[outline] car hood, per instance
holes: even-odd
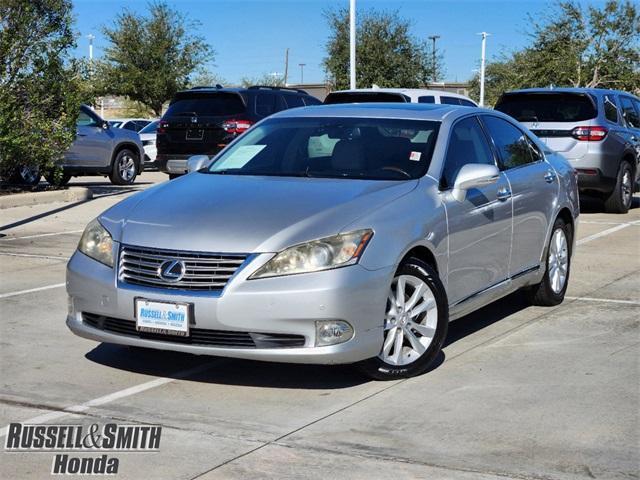
[[[390,181],[221,175],[200,173],[195,173],[157,186],[135,195],[108,210],[99,219],[116,240],[125,244],[170,249],[211,252],[242,253],[275,252],[295,244],[340,233],[343,228],[357,219],[408,193],[416,187],[418,180]]]

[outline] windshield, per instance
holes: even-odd
[[[156,133],[159,122],[160,121],[156,120],[148,124],[143,128],[139,131],[139,134],[152,133]]]
[[[164,117],[177,116],[224,116],[242,113],[245,111],[245,106],[240,94],[233,92],[189,92],[178,94],[175,99],[170,105]]]
[[[440,122],[367,118],[287,118],[268,120],[244,134],[237,142],[221,153],[207,172],[218,174],[319,177],[383,180],[398,180],[419,178],[426,173],[430,163]]]
[[[576,122],[588,120],[597,117],[593,102],[587,94],[559,93],[521,93],[504,95],[496,104],[495,109],[509,115],[519,121],[528,122]]]

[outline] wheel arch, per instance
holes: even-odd
[[[409,258],[416,258],[424,262],[433,268],[440,277],[441,275],[437,260],[431,249],[424,245],[416,245],[409,249],[403,256],[399,264],[408,259]]]
[[[113,150],[110,164],[110,168],[112,169],[116,158],[119,153],[124,149],[129,149],[136,155],[137,161],[137,174],[141,174],[140,173],[142,169],[143,158],[141,157],[141,153],[137,145],[133,142],[126,141],[117,144]]]

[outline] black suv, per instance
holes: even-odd
[[[255,123],[270,115],[282,110],[309,105],[318,105],[323,103],[303,90],[282,87],[254,86],[246,88],[226,88],[219,85],[213,87],[198,87],[177,93],[160,121],[157,131],[157,155],[156,160],[159,170],[169,174],[171,178],[187,173],[187,161],[189,157],[200,154],[214,155]]]

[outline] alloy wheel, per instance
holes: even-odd
[[[622,179],[621,185],[621,189],[622,201],[624,206],[630,205],[632,194],[632,186],[631,173],[629,169],[625,169]]]
[[[135,162],[132,156],[128,154],[123,154],[120,158],[118,162],[118,172],[120,176],[124,181],[128,182],[132,180],[135,175],[136,167]]]
[[[569,262],[568,245],[566,235],[562,228],[557,228],[554,232],[550,244],[548,258],[548,269],[549,283],[554,293],[559,294],[563,290],[567,278]]]
[[[394,279],[388,296],[384,327],[384,342],[379,358],[390,365],[407,365],[414,362],[424,354],[432,342],[436,332],[438,317],[438,311],[435,296],[429,285],[419,278],[412,275],[399,275]]]

